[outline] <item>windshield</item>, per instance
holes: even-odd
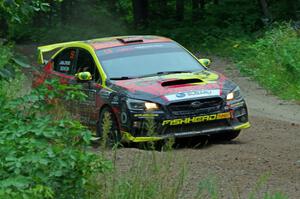
[[[157,74],[163,74],[184,72],[188,72],[204,70],[203,66],[185,50],[177,44],[169,42],[167,43],[155,43],[141,44],[117,47],[103,49],[96,51],[98,57],[104,70],[109,78],[113,79],[116,78],[120,78],[122,79],[140,77],[145,76],[149,76]]]

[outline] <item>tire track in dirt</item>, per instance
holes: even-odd
[[[246,97],[250,116],[251,128],[243,131],[239,137],[233,141],[221,143],[210,143],[204,147],[197,149],[190,148],[174,149],[173,154],[178,159],[185,159],[187,166],[188,172],[184,185],[183,198],[191,198],[196,194],[198,182],[210,175],[217,177],[218,181],[221,198],[246,198],[255,186],[262,175],[269,174],[270,176],[268,182],[260,190],[258,196],[264,192],[269,191],[281,191],[288,195],[290,199],[296,199],[300,198],[300,106],[293,102],[281,100],[264,90],[255,82],[246,77],[242,76],[231,62],[216,57],[212,57],[213,63],[211,68],[226,75],[238,84]],[[132,161],[137,155],[150,153],[147,151],[129,148],[123,148],[116,151],[117,169],[124,173],[132,166]],[[33,59],[34,45],[18,46],[19,51]],[[155,152],[159,156],[163,156],[164,152]],[[172,173],[178,172],[175,168]]]
[[[279,191],[285,193],[292,199],[300,199],[300,106],[292,102],[281,100],[272,95],[262,88],[248,77],[243,77],[231,62],[215,57],[211,68],[226,75],[238,84],[241,88],[246,98],[250,114],[250,121],[252,125],[251,129],[244,130],[238,138],[230,142],[216,143],[210,143],[206,146],[199,149],[186,148],[180,149],[175,149],[173,152],[177,159],[184,159],[187,164],[188,172],[185,184],[183,198],[192,198],[197,191],[198,183],[209,176],[213,176],[217,178],[220,192],[220,198],[247,198],[262,176],[269,175],[268,180],[259,190],[256,194],[257,198],[262,198],[262,193]],[[131,161],[136,154],[147,153],[146,151],[129,149],[120,149],[118,152],[118,159],[119,169],[123,170],[131,166]],[[163,152],[157,152],[157,156],[163,156]],[[179,172],[174,169],[174,173]]]

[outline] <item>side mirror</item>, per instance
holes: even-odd
[[[92,76],[90,72],[78,72],[80,73],[76,73],[75,76],[77,80],[84,81],[88,81],[92,80]]]
[[[208,67],[210,66],[211,62],[211,60],[209,59],[199,59],[199,61],[203,66]]]

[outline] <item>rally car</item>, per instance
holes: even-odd
[[[87,101],[74,103],[70,110],[75,114],[79,115],[82,122],[87,125],[96,127],[96,135],[102,138],[105,116],[110,118],[112,125],[109,131],[109,141],[114,142],[125,140],[136,142],[163,140],[169,138],[180,138],[204,135],[210,136],[217,135],[227,140],[235,139],[242,129],[249,128],[248,113],[246,104],[239,87],[223,75],[209,70],[210,59],[198,59],[178,43],[168,38],[156,36],[122,36],[80,41],[75,41],[38,47],[38,59],[40,64],[44,64],[42,79],[58,77],[63,84],[80,84],[88,97]],[[43,55],[50,51],[56,51],[49,61],[45,61]],[[150,132],[146,125],[150,120],[154,125]]]

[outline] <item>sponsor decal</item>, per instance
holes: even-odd
[[[99,93],[100,97],[104,99],[108,99],[110,95],[112,92],[107,90],[102,89]]]
[[[60,70],[59,68],[60,71],[65,71],[66,72],[70,70],[69,66],[60,66]]]
[[[160,115],[156,114],[146,113],[148,114],[134,114],[134,117],[147,118],[156,117]]]
[[[215,96],[219,96],[220,94],[220,89],[214,89],[212,90],[195,90],[183,92],[179,92],[179,93],[165,95],[166,98],[170,101],[186,99],[198,98],[203,97]]]
[[[177,93],[176,96],[178,98],[182,98],[186,96],[186,94],[184,93]]]
[[[118,95],[116,95],[112,98],[111,103],[112,104],[116,105],[119,104],[119,99]]]
[[[121,122],[125,124],[128,120],[128,118],[126,112],[122,112],[121,115]]]
[[[160,44],[151,44],[153,45],[147,44],[149,45],[142,45],[134,47],[134,48],[139,49],[153,48],[158,47],[164,47],[164,45]]]
[[[176,125],[180,125],[194,123],[198,123],[203,122],[216,120],[225,119],[231,118],[231,116],[230,112],[226,112],[224,113],[215,114],[209,115],[200,116],[185,118],[181,119],[167,120],[163,121],[162,125],[169,125],[173,126]]]
[[[63,65],[67,66],[71,65],[71,61],[63,61],[63,60],[59,62],[59,65]]]

